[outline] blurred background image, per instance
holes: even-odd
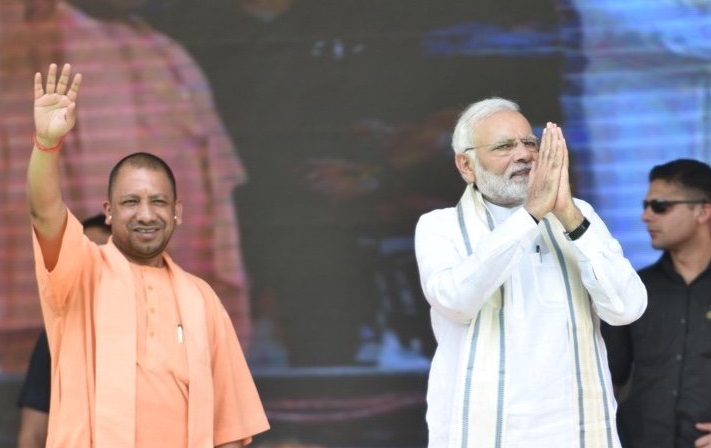
[[[429,307],[421,293],[413,249],[414,226],[422,213],[457,203],[464,186],[454,167],[450,138],[458,113],[470,103],[493,94],[518,101],[538,134],[548,120],[562,125],[571,153],[571,175],[576,195],[592,203],[637,269],[657,259],[640,218],[649,168],[673,158],[688,157],[711,163],[711,0],[485,0],[464,2],[449,0],[1,0],[0,5],[0,287],[0,447],[15,447],[17,418],[16,395],[42,322],[34,277],[28,214],[24,192],[26,164],[30,152],[32,75],[52,62],[68,62],[85,77],[76,129],[63,148],[64,190],[70,207],[82,219],[94,214],[104,200],[109,168],[124,155],[139,150],[157,153],[173,166],[187,216],[168,250],[180,264],[209,281],[225,303],[245,350],[273,428],[253,442],[256,448],[420,448],[426,446],[425,397],[427,370],[435,345],[429,325]]]

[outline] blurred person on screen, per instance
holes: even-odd
[[[188,269],[206,279],[219,293],[246,348],[250,342],[248,287],[242,264],[236,211],[232,198],[233,190],[247,180],[242,164],[214,106],[211,89],[199,67],[180,45],[153,29],[132,12],[143,2],[131,0],[98,0],[70,2],[59,0],[4,0],[0,6],[2,25],[0,29],[0,81],[4,87],[0,97],[0,165],[4,198],[0,203],[1,234],[0,278],[5,286],[2,324],[17,327],[40,326],[31,271],[31,245],[25,231],[30,222],[22,215],[23,155],[32,128],[21,117],[26,113],[27,79],[52,61],[70,61],[89,81],[83,93],[83,107],[78,112],[76,131],[66,139],[61,166],[67,203],[79,216],[88,215],[103,198],[105,175],[118,158],[137,150],[150,151],[163,158],[172,166],[192,209],[175,235],[184,243],[171,249],[174,257]]]
[[[17,448],[44,448],[46,444],[49,415],[51,378],[50,380],[51,363],[46,331],[43,329],[38,337],[32,352],[27,372],[21,388],[17,403],[20,410],[20,423]],[[106,218],[104,214],[98,214],[82,221],[82,226],[84,233],[89,239],[97,244],[105,244],[111,235],[111,228],[105,222]]]
[[[576,447],[591,446],[613,448],[620,447],[614,417],[616,408],[599,325],[601,319],[617,325],[634,322],[646,308],[646,290],[619,245],[590,204],[571,195],[568,150],[561,128],[549,121],[539,139],[515,102],[494,96],[477,102],[464,109],[454,129],[452,143],[456,167],[467,184],[458,206],[431,211],[420,218],[415,231],[415,248],[422,287],[431,308],[431,324],[438,343],[430,371],[427,392],[429,447]]]
[[[676,159],[653,167],[649,173],[649,186],[643,202],[642,220],[647,228],[653,248],[662,251],[660,258],[653,264],[640,270],[639,274],[649,293],[648,307],[640,319],[631,324],[617,327],[603,326],[613,382],[621,392],[618,420],[624,448],[699,448],[711,446],[711,169],[708,164],[694,159]]]
[[[403,54],[398,60],[384,56],[384,43],[373,40],[382,35],[373,31],[387,28],[385,15],[372,14],[372,8],[389,2],[364,2],[320,0],[177,1],[153,2],[150,18],[190,49],[210,78],[219,106],[250,175],[249,183],[238,191],[243,254],[249,271],[256,311],[274,322],[273,332],[284,348],[281,363],[291,367],[356,365],[363,322],[371,322],[380,296],[375,284],[375,260],[365,241],[377,240],[384,234],[380,210],[394,211],[382,198],[396,176],[382,163],[388,156],[380,137],[389,133],[388,126],[370,126],[384,132],[368,132],[362,122],[378,123],[393,110],[387,106],[391,99],[407,97],[399,94],[407,61]],[[252,357],[268,363],[275,361],[267,348]]]

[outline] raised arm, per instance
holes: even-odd
[[[69,85],[71,69],[69,64],[64,65],[57,78],[57,64],[51,64],[48,70],[45,87],[40,73],[35,73],[34,84],[34,111],[35,133],[33,140],[33,147],[29,162],[27,178],[27,191],[32,223],[42,250],[45,265],[48,270],[53,269],[58,258],[62,235],[67,217],[67,211],[61,192],[59,161],[62,140],[73,127],[76,120],[75,107],[81,81],[81,74],[76,74]]]

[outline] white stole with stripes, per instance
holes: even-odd
[[[467,338],[463,345],[456,395],[449,448],[500,448],[504,446],[506,422],[506,334],[505,283],[490,298],[469,325]],[[606,390],[603,369],[607,368],[598,346],[595,318],[589,296],[583,284],[571,243],[565,238],[563,225],[549,213],[539,224],[541,235],[548,247],[553,251],[566,287],[568,314],[568,337],[572,345],[574,386],[577,399],[574,431],[578,431],[579,448],[610,448],[618,446],[614,422],[614,409]],[[474,186],[468,186],[457,206],[461,232],[470,255],[478,237],[490,233],[494,226],[493,220],[485,206],[480,192]]]

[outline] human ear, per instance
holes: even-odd
[[[107,225],[111,225],[112,216],[111,211],[111,207],[109,202],[104,202],[103,205],[104,212],[105,218],[105,224]]]
[[[176,205],[175,213],[174,218],[175,224],[178,225],[182,224],[183,206],[181,202],[177,202]]]
[[[711,221],[711,203],[704,203],[697,209],[699,210],[698,215],[699,220],[703,222],[707,222]]]
[[[475,183],[476,179],[473,164],[473,160],[465,153],[456,153],[455,156],[455,164],[462,177],[468,184]]]

